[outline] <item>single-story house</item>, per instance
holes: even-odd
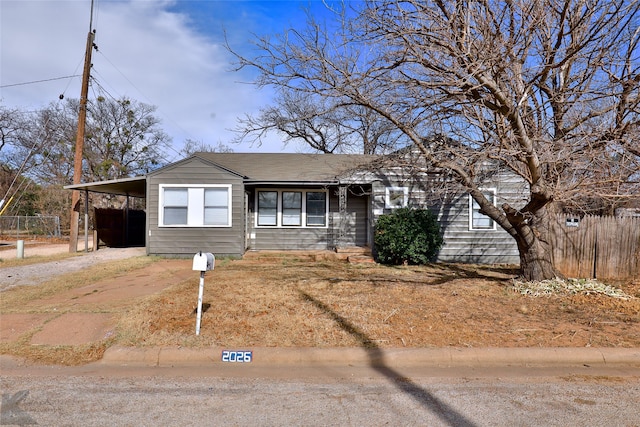
[[[374,226],[378,217],[402,206],[430,208],[438,217],[445,242],[438,256],[438,262],[519,263],[515,241],[489,218],[479,212],[479,208],[467,193],[435,191],[435,185],[442,187],[443,175],[420,168],[389,167],[376,156],[341,154],[248,153],[197,153],[192,156],[163,167],[143,177],[69,186],[65,188],[101,192],[146,198],[145,243],[147,254],[176,257],[188,257],[199,251],[211,252],[218,256],[241,256],[248,251],[275,250],[321,250],[354,247],[373,247]],[[484,189],[495,203],[509,202],[517,206],[523,205],[527,187],[523,180],[512,174],[497,172],[488,175]]]

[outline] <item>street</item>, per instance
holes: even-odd
[[[159,426],[247,425],[256,426],[394,426],[417,425],[440,426],[640,426],[640,370],[636,368],[426,368],[400,372],[389,369],[337,367],[316,368],[259,367],[234,365],[211,367],[144,368],[102,366],[98,364],[72,368],[11,366],[5,363],[0,378],[2,393],[1,424],[68,426],[110,426],[114,425]]]

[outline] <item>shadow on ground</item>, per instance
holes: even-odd
[[[424,407],[432,412],[447,424],[452,426],[475,427],[476,425],[462,414],[432,394],[398,372],[388,366],[385,361],[384,354],[378,345],[363,332],[344,318],[332,310],[326,305],[304,291],[299,291],[303,300],[313,305],[331,317],[336,323],[341,328],[356,338],[367,353],[370,366],[390,380],[394,386],[411,397]]]

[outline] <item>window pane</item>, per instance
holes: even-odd
[[[403,190],[389,190],[389,207],[394,208],[399,207],[403,207],[405,203],[404,204],[405,199]]]
[[[205,191],[205,207],[214,206],[227,206],[228,202],[228,188],[206,188]]]
[[[187,225],[187,207],[165,207],[164,212],[163,225]]]
[[[480,208],[479,204],[472,198],[472,229],[494,229],[494,224],[493,220],[489,217],[479,212]],[[494,198],[495,196],[493,192],[485,192],[484,195],[490,203],[494,204]]]
[[[188,203],[188,192],[186,188],[164,188],[164,206],[182,206],[186,207]]]
[[[301,226],[301,210],[297,209],[283,209],[283,216],[282,221],[283,225],[294,226]]]
[[[306,195],[306,222],[308,226],[324,226],[326,223],[326,193],[322,192],[308,192]]]
[[[473,222],[473,228],[482,229],[489,229],[493,228],[493,222],[490,218],[480,214],[476,214],[478,215],[474,215]]]
[[[385,190],[386,195],[385,198],[385,208],[390,209],[394,209],[403,207],[407,206],[408,191],[408,187],[387,187]]]
[[[278,192],[267,192],[263,191],[258,193],[258,225],[274,226],[277,225],[277,204]]]
[[[290,226],[301,226],[302,204],[302,192],[282,192],[283,206],[283,213],[282,224]]]
[[[228,225],[228,188],[206,188],[204,195],[204,225]]]
[[[301,209],[302,205],[302,201],[301,200],[302,196],[302,192],[283,192],[282,196],[283,198],[283,208],[288,209],[294,209],[296,208]]]
[[[204,212],[204,225],[228,225],[228,207],[205,207]]]
[[[188,192],[186,188],[163,188],[163,210],[164,208],[163,217],[163,225],[186,225],[188,221],[187,217],[188,211],[187,207],[188,203]]]

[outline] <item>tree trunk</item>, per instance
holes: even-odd
[[[520,255],[520,270],[524,279],[530,281],[538,281],[552,279],[562,276],[556,269],[553,263],[552,249],[549,243],[541,240],[535,237],[533,243],[523,248],[519,247]]]
[[[548,280],[558,278],[563,278],[563,275],[555,268],[553,260],[553,254],[550,237],[550,218],[549,213],[545,206],[530,215],[529,221],[520,224],[516,227],[518,234],[516,238],[520,257],[520,268],[521,274],[525,280],[532,281]]]

